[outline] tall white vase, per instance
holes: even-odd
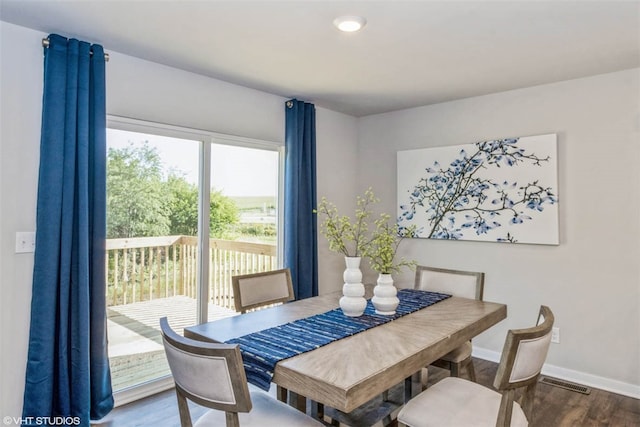
[[[397,297],[397,290],[393,283],[393,279],[391,274],[386,274],[380,273],[377,280],[377,284],[374,288],[374,297],[372,298],[372,302],[375,308],[376,314],[387,315],[393,315],[399,303],[399,299]]]
[[[360,268],[361,257],[345,257],[346,269],[343,274],[344,283],[343,288],[343,295],[339,302],[341,309],[346,316],[355,317],[361,316],[364,312],[367,303],[364,297],[365,289],[362,283],[362,273]]]

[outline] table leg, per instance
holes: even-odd
[[[310,415],[311,417],[316,419],[323,420],[324,418],[324,405],[315,401],[311,400],[310,401]]]
[[[306,401],[307,403],[306,397],[290,391],[289,394],[289,400],[288,402],[290,406],[292,406],[300,411],[304,413],[306,413],[306,405],[307,407]]]
[[[294,392],[290,392],[285,388],[277,386],[278,399],[286,403],[304,413],[307,413],[307,398]],[[309,412],[312,417],[322,420],[324,417],[324,405],[309,399]]]
[[[406,403],[413,397],[417,396],[422,390],[422,370],[419,370],[411,376],[405,379],[404,388],[404,403]]]
[[[278,385],[276,388],[276,393],[277,399],[281,401],[281,402],[288,403],[287,399],[288,395],[288,390]]]

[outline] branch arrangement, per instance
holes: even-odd
[[[384,213],[374,221],[375,229],[369,232],[369,221],[372,215],[371,208],[373,204],[379,202],[370,188],[365,191],[364,197],[358,196],[356,200],[357,204],[354,221],[348,216],[339,214],[335,205],[323,197],[315,212],[323,216],[320,226],[321,233],[327,238],[330,250],[341,253],[345,256],[350,257],[362,256],[368,258],[373,269],[379,273],[387,273],[398,272],[403,267],[414,267],[416,262],[403,259],[396,262],[395,257],[402,238],[415,236],[415,227],[401,227],[394,223],[393,225],[389,223],[391,216]]]

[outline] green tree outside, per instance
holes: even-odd
[[[107,238],[145,237],[169,235],[179,235],[196,236],[198,228],[198,186],[188,182],[178,172],[172,171],[164,179],[162,163],[156,149],[145,140],[145,144],[117,149],[110,148],[108,153],[107,176]],[[223,238],[239,220],[239,210],[233,200],[214,190],[211,194],[210,207],[210,237]]]
[[[107,238],[121,238],[170,235],[170,228],[168,207],[166,200],[169,195],[162,179],[162,167],[160,158],[156,150],[151,148],[146,141],[143,145],[136,147],[132,145],[119,149],[109,149],[107,169]]]

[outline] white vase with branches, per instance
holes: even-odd
[[[356,200],[355,220],[345,215],[339,215],[336,206],[323,197],[316,211],[324,217],[320,225],[321,233],[327,238],[330,250],[341,253],[345,256],[346,269],[343,274],[344,283],[343,288],[343,296],[340,300],[340,306],[345,315],[355,317],[362,315],[366,307],[365,290],[362,280],[362,273],[360,269],[361,256],[365,250],[368,243],[367,237],[368,229],[368,220],[371,215],[370,206],[378,201],[370,187],[365,193],[364,197],[358,196]]]
[[[389,223],[390,215],[386,214],[381,214],[379,218],[374,222],[376,227],[372,234],[370,242],[366,245],[365,254],[369,259],[373,270],[379,273],[377,284],[374,288],[374,295],[372,302],[376,310],[376,314],[387,315],[394,315],[399,302],[397,295],[397,290],[394,284],[392,273],[400,271],[402,267],[415,267],[415,261],[410,261],[403,258],[398,261],[396,259],[396,254],[399,246],[403,238],[411,235],[416,231],[412,228],[406,229],[401,229],[396,223],[392,224]]]

